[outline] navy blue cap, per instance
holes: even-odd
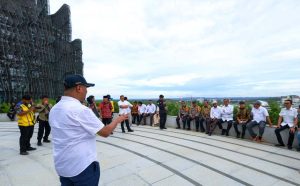
[[[87,87],[92,87],[96,84],[88,83],[87,82],[83,76],[78,74],[72,74],[74,75],[70,75],[66,76],[65,81],[64,79],[64,84],[65,88],[70,88],[74,87],[78,85],[83,85]]]

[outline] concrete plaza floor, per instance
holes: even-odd
[[[162,186],[211,185],[287,185],[300,185],[300,153],[283,148],[279,148],[266,144],[259,144],[250,141],[215,135],[209,136],[198,132],[178,130],[170,128],[162,131],[157,128],[146,126],[138,126],[133,125],[134,133],[121,133],[120,128],[117,128],[113,135],[108,138],[97,137],[97,142],[98,158],[100,162],[101,172],[100,185],[131,186],[149,185]],[[60,184],[59,180],[54,168],[52,153],[52,144],[44,144],[26,156],[19,155],[19,130],[16,122],[0,122],[0,186],[55,186]],[[34,136],[31,140],[32,146],[36,146],[36,137],[37,125]]]

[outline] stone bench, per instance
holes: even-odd
[[[266,126],[263,136],[263,140],[268,143],[275,144],[279,143],[278,142],[275,133],[275,127],[270,127]],[[176,120],[176,116],[167,116],[167,118],[166,127],[175,128],[177,127]],[[284,143],[287,144],[288,136],[289,135],[288,130],[286,130],[281,132],[281,135]],[[229,136],[231,136],[236,137],[236,133],[233,126],[232,127],[229,132]],[[213,135],[221,135],[221,131],[217,126],[213,133]],[[298,141],[295,133],[294,143],[293,141],[293,147],[298,147]],[[247,129],[246,128],[245,139],[251,139],[249,133]],[[191,130],[195,130],[195,121],[192,121],[191,124]],[[258,125],[256,128],[256,125],[253,129],[253,130],[257,135],[258,133]],[[225,130],[227,127],[227,123],[223,123],[222,125]],[[242,131],[241,126],[239,126],[238,125],[240,133]],[[182,128],[182,123],[180,120],[180,122]],[[205,128],[205,124],[204,122],[204,126]]]

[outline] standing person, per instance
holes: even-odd
[[[52,128],[52,132],[53,152],[55,168],[60,180],[62,186],[73,185],[79,185],[98,186],[100,175],[100,167],[97,159],[96,142],[96,134],[97,134],[103,137],[108,137],[118,124],[124,120],[127,116],[120,116],[113,121],[109,125],[105,126],[103,124],[88,107],[81,104],[85,99],[87,92],[87,88],[95,85],[93,84],[87,83],[83,76],[79,75],[68,75],[64,81],[64,95],[61,99],[51,110],[49,116],[49,122]]]
[[[192,105],[189,112],[188,122],[188,126],[190,126],[191,121],[194,120],[195,120],[196,130],[198,133],[199,129],[199,125],[200,127],[201,132],[202,132],[206,131],[205,130],[203,126],[204,125],[200,125],[201,113],[201,107],[197,105],[196,101],[194,101],[193,100]]]
[[[98,118],[100,118],[100,115],[96,105],[95,98],[93,95],[90,95],[87,99],[87,105],[93,112],[96,116]]]
[[[114,107],[115,109],[113,98],[110,98],[112,97],[108,94],[107,96],[109,101],[110,101],[110,102],[112,106],[112,117],[113,119],[113,114],[115,111]]]
[[[144,124],[147,125],[146,123],[146,119],[149,115],[150,119],[150,126],[154,125],[153,124],[153,121],[154,115],[156,111],[156,106],[157,105],[153,104],[152,100],[149,100],[149,103],[146,107],[146,113],[144,119],[143,117],[144,121]]]
[[[138,116],[139,114],[138,119],[138,124],[136,125],[140,125],[141,121],[143,120],[144,121],[143,119],[145,116],[147,109],[146,105],[144,104],[140,101],[139,103],[138,101]],[[145,121],[144,123],[145,126]]]
[[[130,107],[132,107],[132,105],[127,101],[123,95],[120,96],[120,101],[118,102],[119,110],[119,116],[123,115],[127,115],[125,116],[127,117],[125,121],[128,132],[132,132],[134,131],[130,128],[129,123],[128,116],[130,112],[128,109]],[[122,133],[125,133],[124,125],[124,121],[121,122]]]
[[[206,99],[204,102],[203,108],[202,106],[201,113],[202,117],[200,121],[200,126],[204,127],[203,126],[204,120],[206,124],[206,134],[208,134],[210,130],[210,114],[211,106],[210,106],[208,101]]]
[[[298,120],[297,117],[297,111],[296,109],[292,107],[292,100],[287,99],[287,100],[284,101],[284,104],[285,108],[282,108],[279,114],[278,122],[277,127],[275,130],[275,132],[278,142],[279,143],[274,146],[285,146],[281,137],[280,132],[286,129],[289,129],[289,136],[287,145],[288,149],[292,149],[292,147],[294,139],[295,132],[297,131]]]
[[[253,120],[247,124],[247,128],[252,138],[252,140],[254,140],[258,142],[262,142],[262,138],[266,125],[266,121],[268,121],[269,125],[272,126],[271,120],[270,120],[268,111],[267,110],[267,109],[261,106],[261,102],[257,101],[254,104],[254,106],[251,111],[252,117],[253,115]],[[259,129],[259,135],[255,134],[253,130],[254,125],[255,126],[258,125]]]
[[[160,123],[160,129],[168,129],[165,126],[165,125],[167,118],[167,106],[163,95],[161,95],[160,94],[159,99],[157,102],[158,107],[159,107]]]
[[[136,100],[135,102],[134,100],[133,105],[131,112],[132,120],[132,124],[135,124],[136,121],[138,124],[138,118],[139,116],[138,111],[138,107],[139,107]]]
[[[49,99],[47,95],[45,95],[41,97],[42,101],[42,103],[37,105],[37,108],[39,108],[35,111],[39,112],[38,121],[39,119],[39,126],[37,138],[38,142],[37,143],[38,147],[42,145],[41,139],[42,141],[42,138],[44,143],[48,143],[52,142],[48,139],[51,129],[51,128],[48,121],[49,115],[50,109],[51,111],[52,106],[53,105],[49,104]],[[44,134],[45,131],[45,136]]]
[[[15,120],[16,110],[15,106],[16,108],[16,106],[14,102],[13,101],[10,105],[10,108],[8,114],[7,112],[7,116],[11,119],[9,120],[13,121]]]
[[[218,124],[219,128],[220,129],[221,129],[223,133],[223,129],[221,123],[222,119],[221,121],[221,112],[222,112],[220,107],[218,105],[217,101],[214,101],[212,102],[213,106],[211,109],[210,114],[210,123],[208,136],[209,135],[210,137]]]
[[[103,101],[100,103],[99,108],[101,114],[102,122],[105,126],[111,123],[112,121],[112,106],[109,100],[108,101],[108,96],[103,96]]]
[[[227,137],[228,135],[233,123],[233,111],[234,109],[232,105],[229,105],[229,98],[228,100],[227,98],[223,100],[223,104],[224,104],[221,108],[221,123],[226,123],[227,121],[227,129],[222,129],[222,135],[226,134]]]
[[[186,104],[185,101],[181,101],[181,106],[178,112],[177,119],[176,117],[177,128],[175,129],[180,129],[180,120],[181,120],[183,124],[183,129],[185,130],[186,128],[186,124],[187,126],[187,130],[190,130],[190,126],[188,122],[189,114],[189,109]]]
[[[36,148],[31,147],[30,140],[33,134],[35,121],[34,110],[35,112],[35,108],[36,107],[32,106],[31,101],[32,101],[31,96],[27,95],[24,95],[21,102],[17,108],[17,112],[18,124],[20,131],[20,137],[19,141],[20,149],[20,154],[22,155],[26,155],[30,154],[26,151],[36,150]]]
[[[237,138],[240,138],[240,134],[241,134],[241,138],[244,139],[247,123],[250,121],[250,111],[247,109],[244,101],[240,101],[238,111],[236,117],[236,121],[233,123],[235,131],[236,131]],[[241,125],[242,129],[242,135],[238,129],[238,125]]]

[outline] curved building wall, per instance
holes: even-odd
[[[35,99],[45,94],[53,98],[63,93],[63,79],[68,74],[74,73],[83,74],[82,49],[81,40],[78,39],[71,42],[71,30],[70,9],[68,5],[63,5],[54,15],[48,15],[49,9],[47,0],[0,0],[0,72],[1,76],[0,81],[0,101],[12,101],[19,100],[23,94],[31,94]]]

